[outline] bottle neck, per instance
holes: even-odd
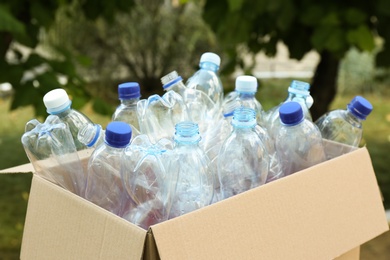
[[[344,119],[349,123],[354,126],[360,128],[361,128],[362,124],[362,120],[355,116],[351,111],[347,110],[346,109],[346,113],[344,113],[345,117]]]
[[[219,69],[219,66],[211,62],[201,62],[199,66],[200,66],[200,69],[209,70],[215,72],[216,74]]]
[[[124,99],[120,99],[121,104],[127,106],[136,104],[140,99],[139,96],[138,98]]]
[[[250,99],[255,97],[255,92],[247,93],[249,92],[239,92],[238,90],[239,96],[239,98],[242,99]]]

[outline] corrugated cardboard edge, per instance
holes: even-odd
[[[381,234],[389,229],[376,179],[367,149],[362,148],[355,151],[260,187],[169,221],[153,226],[152,230],[161,259],[320,259],[332,259],[338,257]]]
[[[334,259],[335,260],[359,260],[360,258],[360,247],[357,247],[353,249]]]
[[[69,259],[142,259],[143,249],[145,241],[146,231],[111,213],[53,184],[38,176],[34,175],[32,182],[23,236],[21,252],[21,259]]]
[[[143,260],[160,260],[160,259],[157,247],[151,229],[149,229],[147,233],[145,241],[144,250]]]

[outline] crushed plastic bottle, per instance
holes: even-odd
[[[56,116],[50,114],[46,119],[44,123],[40,123],[38,120],[34,119],[26,123],[26,130],[21,139],[25,151],[34,168],[36,174],[80,196],[84,196],[86,176],[77,152],[69,127]]]
[[[121,156],[124,150],[129,144],[131,137],[131,127],[126,123],[118,121],[108,123],[105,133],[105,142],[96,148],[89,160],[88,165],[88,175],[85,195],[86,199],[103,208],[119,216],[121,216],[130,209],[132,205],[123,186],[120,174],[120,166]]]
[[[86,146],[79,141],[77,137],[79,130],[87,124],[92,124],[91,120],[86,116],[79,111],[71,108],[72,103],[67,93],[64,89],[54,89],[45,94],[43,101],[46,107],[49,114],[58,116],[63,122],[67,124],[69,128],[73,138],[75,144],[78,151],[86,148]]]
[[[126,148],[121,160],[121,176],[125,187],[131,199],[133,200],[135,207],[125,214],[124,218],[133,223],[147,230],[150,226],[167,220],[169,216],[170,204],[170,191],[166,183],[168,178],[167,174],[171,174],[166,169],[166,162],[170,159],[169,154],[173,147],[172,141],[165,139],[161,139],[155,144],[151,143],[147,135],[139,135],[133,139],[131,145]]]
[[[362,136],[363,129],[362,127],[362,123],[371,112],[373,107],[368,100],[360,96],[356,96],[350,102],[345,110],[339,109],[328,112],[319,118],[315,123],[318,127],[323,138],[329,140],[348,145],[351,148],[343,147],[340,151],[338,155],[352,151],[352,149],[359,146]],[[327,155],[328,159],[335,156]]]
[[[192,89],[196,89],[204,92],[214,103],[218,108],[221,106],[223,100],[224,92],[223,86],[218,73],[219,68],[221,60],[217,54],[211,52],[207,52],[201,55],[199,67],[201,68],[193,74],[186,82],[186,87]]]
[[[84,152],[83,154],[83,158],[89,158],[92,154],[96,147],[97,147],[102,143],[104,142],[104,131],[101,126],[100,124],[86,124],[80,130],[78,134],[78,140],[82,143],[87,147]],[[81,154],[81,152],[78,153]]]
[[[163,138],[173,140],[173,137],[176,124],[182,121],[186,121],[190,119],[187,109],[187,107],[182,98],[179,94],[173,91],[168,91],[161,97],[156,94],[151,96],[146,99],[140,100],[137,104],[137,110],[140,126],[141,133],[148,135],[149,139],[154,143]]]
[[[309,93],[310,88],[310,84],[302,81],[293,80],[290,85],[288,89],[288,96],[285,101],[267,111],[265,115],[264,121],[270,135],[274,140],[274,134],[276,131],[276,129],[280,127],[279,110],[282,104],[288,102],[293,101],[297,102],[301,104],[304,116],[306,120],[313,121],[309,109],[313,104],[313,100]]]
[[[170,175],[168,182],[169,187],[173,192],[171,196],[172,200],[169,219],[182,215],[211,204],[214,194],[215,177],[213,173],[209,171],[209,160],[206,155],[199,147],[200,135],[198,125],[192,122],[181,122],[176,125],[176,130],[174,138],[175,144],[174,148],[172,152],[171,160],[169,160],[167,168]]]
[[[218,157],[218,174],[220,185],[221,198],[225,199],[261,185],[266,182],[269,169],[269,156],[265,146],[256,131],[257,120],[256,122],[256,115],[254,110],[246,107],[240,107],[234,111],[233,120],[232,119],[233,130],[231,134],[221,147]]]
[[[302,107],[299,103],[292,101],[283,104],[279,110],[281,124],[276,133],[275,145],[283,170],[284,177],[319,163],[320,163],[326,160],[321,134],[317,126],[312,122],[304,118]]]

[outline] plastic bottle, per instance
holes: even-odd
[[[282,104],[290,101],[294,101],[299,103],[302,107],[303,113],[306,120],[313,121],[309,110],[313,103],[313,99],[310,95],[310,84],[302,81],[293,80],[290,85],[288,89],[288,96],[285,101],[267,111],[264,118],[265,124],[272,138],[274,138],[274,133],[276,132],[276,128],[279,128],[280,124],[279,115],[279,109]]]
[[[172,90],[181,95],[186,106],[191,120],[199,125],[200,132],[203,134],[207,132],[209,127],[219,115],[219,109],[209,96],[202,91],[195,89],[191,89],[186,87],[182,81],[182,77],[178,75],[176,71],[174,71],[161,78],[164,90],[168,91]]]
[[[79,141],[77,137],[79,130],[87,124],[92,124],[91,120],[86,116],[77,110],[71,108],[71,101],[67,93],[64,89],[55,89],[50,91],[44,96],[43,101],[46,107],[49,114],[58,116],[61,120],[67,124],[69,128],[73,138],[75,144],[78,151],[86,148],[86,146]]]
[[[225,99],[222,105],[223,110],[229,103],[234,102],[238,100],[241,106],[247,107],[255,110],[257,122],[263,126],[264,124],[264,111],[260,102],[256,99],[255,95],[257,91],[258,85],[256,77],[244,75],[246,76],[237,76],[235,83],[235,91],[228,94]]]
[[[101,126],[102,125],[96,124],[86,124],[80,130],[78,134],[78,140],[82,143],[87,147],[86,149],[79,152],[79,156],[82,158],[89,158],[95,149],[97,147],[102,143],[104,142],[104,131]]]
[[[186,87],[192,89],[196,89],[204,92],[215,104],[218,108],[221,106],[223,99],[224,91],[222,83],[218,75],[218,72],[221,60],[217,54],[211,52],[207,52],[201,55],[199,66],[201,68],[192,75],[186,82]]]
[[[349,147],[343,146],[338,155],[352,151],[353,147],[358,147],[361,140],[363,128],[362,127],[362,122],[372,111],[373,107],[369,101],[360,96],[356,96],[350,102],[345,110],[339,109],[328,112],[319,118],[315,123],[318,127],[323,138],[329,140],[348,145]],[[330,159],[329,155],[326,156]]]
[[[80,196],[84,196],[86,176],[78,155],[69,127],[56,116],[50,114],[46,119],[44,123],[40,123],[37,119],[30,120],[26,125],[26,130],[21,139],[24,148],[27,155],[35,170],[36,174]]]
[[[147,230],[150,226],[167,220],[169,216],[170,203],[168,186],[166,183],[169,173],[166,169],[166,162],[170,159],[169,154],[173,147],[173,142],[167,139],[161,139],[155,144],[151,143],[147,135],[139,135],[133,139],[131,145],[127,147],[122,155],[121,164],[121,176],[126,190],[136,206],[123,216],[125,219]]]
[[[146,99],[140,100],[137,104],[137,110],[140,126],[141,133],[148,135],[152,143],[154,143],[163,138],[173,140],[174,133],[176,124],[182,121],[186,121],[190,119],[188,112],[187,107],[182,98],[179,94],[173,91],[168,91],[161,97],[156,94],[151,96]]]
[[[121,156],[124,150],[129,143],[131,138],[131,128],[127,123],[116,121],[108,124],[105,133],[105,141],[95,149],[88,162],[88,173],[85,197],[86,199],[107,210],[119,216],[128,210],[131,205],[127,198],[127,194],[123,186],[120,174],[120,164]]]
[[[132,133],[132,138],[139,134],[139,130],[140,130],[137,112],[137,103],[140,99],[141,95],[140,94],[140,85],[136,82],[129,82],[123,83],[118,85],[118,96],[120,101],[120,105],[116,109],[112,117],[112,121],[120,121],[128,123],[131,127],[133,132]]]
[[[168,170],[170,177],[168,182],[169,187],[173,192],[171,196],[172,200],[172,206],[170,212],[170,219],[190,212],[208,205],[212,202],[214,191],[214,184],[215,178],[214,173],[209,171],[209,160],[204,152],[198,146],[200,139],[199,129],[197,124],[192,122],[182,122],[176,125],[176,130],[174,138],[175,144],[172,154],[171,159],[168,164]]]
[[[283,170],[284,177],[296,172],[307,168],[326,160],[321,134],[317,126],[312,122],[304,118],[302,107],[299,103],[292,101],[283,104],[279,109],[281,125],[277,130],[276,136],[275,145]]]
[[[233,120],[232,119],[233,130],[231,134],[221,147],[218,157],[218,174],[220,185],[221,198],[225,199],[248,190],[259,186],[265,183],[269,169],[269,156],[264,145],[255,129],[257,124],[255,110],[245,107],[240,107],[234,111]]]

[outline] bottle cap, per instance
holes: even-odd
[[[176,132],[175,133],[174,140],[178,142],[185,143],[196,143],[200,141],[201,137],[200,137],[198,124],[192,122],[186,121],[175,124],[175,128]]]
[[[279,109],[279,113],[281,122],[286,125],[295,125],[299,123],[304,119],[303,112],[301,105],[297,102],[293,101],[283,103]]]
[[[347,108],[351,113],[357,117],[362,120],[365,120],[368,115],[370,114],[373,109],[373,107],[371,103],[367,100],[364,98],[360,96],[355,96],[347,106]]]
[[[257,78],[253,76],[249,76],[245,75],[246,76],[238,76],[236,79],[235,85],[235,89],[237,92],[246,93],[255,93],[257,90],[258,85]]]
[[[200,59],[200,63],[205,62],[209,62],[213,63],[218,66],[220,66],[221,59],[220,58],[217,54],[211,52],[207,52],[203,54],[202,55]]]
[[[129,143],[131,138],[132,132],[130,125],[124,122],[118,121],[113,121],[115,122],[110,122],[107,126],[105,133],[105,142],[111,146],[118,148],[122,148],[127,146]]]
[[[179,74],[175,71],[172,71],[172,72],[168,74],[161,78],[161,81],[163,85],[163,88],[166,89],[175,84],[178,82],[182,81],[182,77],[178,75]]]
[[[232,123],[235,127],[244,128],[250,128],[256,126],[257,123],[256,118],[256,114],[255,110],[252,109],[247,107],[240,107],[236,109],[235,108],[233,116]]]
[[[309,89],[310,91],[310,84],[306,82],[295,80],[294,79],[291,83],[289,89],[288,87],[288,92],[291,93],[300,95],[304,96],[308,96],[310,94]]]
[[[43,101],[48,113],[51,114],[57,114],[62,112],[71,107],[71,102],[67,93],[64,89],[54,89],[45,94],[44,98],[43,96]]]
[[[119,99],[129,99],[138,98],[141,96],[140,93],[140,87],[138,83],[136,82],[127,82],[118,85],[118,93]]]

